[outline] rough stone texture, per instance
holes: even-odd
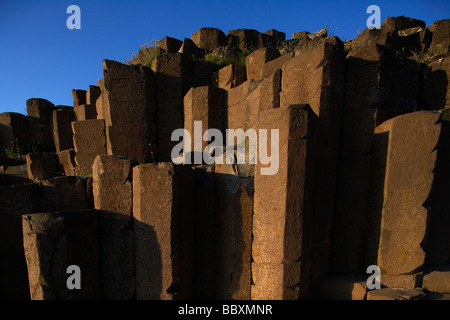
[[[318,124],[318,143],[317,173],[315,179],[314,221],[313,236],[313,242],[314,250],[311,257],[311,284],[314,288],[322,278],[328,276],[330,269],[332,238],[332,231],[338,168],[341,122],[342,104],[344,92],[345,56],[343,45],[338,38],[320,39],[320,45],[314,49],[291,59],[282,66],[282,89],[280,93],[280,108],[284,109],[291,104],[308,103],[319,119]]]
[[[53,213],[24,214],[22,219],[23,227],[23,238],[24,248],[28,269],[31,300],[84,300],[101,299],[98,251],[97,222],[97,213],[93,210],[82,211]],[[81,271],[81,290],[71,290],[67,288],[66,282],[70,274],[65,273],[69,265],[78,265]]]
[[[428,291],[438,293],[445,293],[450,294],[450,265],[447,264],[427,270],[424,274],[422,288]]]
[[[280,107],[280,102],[281,80],[282,76],[281,73],[281,69],[279,69],[273,73],[262,81],[260,85],[260,89],[259,106],[258,110],[261,111],[269,109],[276,108]]]
[[[205,49],[211,51],[219,47],[223,46],[227,46],[228,43],[226,35],[220,30],[216,28],[201,28],[191,35],[191,40],[200,48]]]
[[[152,64],[152,68],[156,73],[156,109],[158,133],[157,132],[158,157],[158,161],[171,161],[171,152],[177,142],[171,140],[172,132],[176,129],[183,128],[183,98],[189,89],[192,78],[192,61],[187,57],[179,52],[174,54],[167,54],[156,57]]]
[[[431,196],[431,204],[432,212],[429,223],[427,248],[425,265],[429,267],[441,265],[450,259],[450,233],[447,231],[450,230],[450,215],[448,203],[450,196],[450,186],[448,182],[450,178],[450,170],[448,170],[448,164],[450,161],[450,109],[446,109],[442,111],[440,120],[441,126],[441,133],[439,138],[436,164]]]
[[[69,149],[57,153],[59,162],[59,172],[64,175],[69,176],[74,175],[75,173],[76,162],[75,159],[75,154],[76,154],[74,149]]]
[[[242,84],[247,80],[246,75],[246,66],[236,65],[231,64],[224,67],[219,70],[212,75],[212,80],[213,84],[220,88],[224,89],[229,90]]]
[[[283,46],[285,41],[286,37],[285,33],[274,29],[271,29],[263,33],[272,36],[276,41],[277,47]]]
[[[367,292],[367,300],[421,300],[425,299],[425,293],[421,289],[401,288],[384,288],[386,289],[372,290]]]
[[[155,159],[157,152],[156,148],[155,103],[155,78],[153,72],[145,66],[130,66],[109,60],[103,60],[103,73],[104,79],[105,95],[102,94],[105,121],[106,125],[107,151],[108,155],[118,155],[134,159],[140,162],[149,162]]]
[[[52,124],[52,116],[51,118],[52,110],[56,107],[49,101],[44,99],[38,98],[27,99],[27,112],[29,121],[30,131],[30,137],[34,140],[48,145],[52,143],[52,136],[51,131],[50,124]]]
[[[86,93],[86,104],[89,105],[96,105],[96,101],[97,101],[101,94],[101,88],[98,86],[93,85],[89,85],[88,89]]]
[[[28,170],[28,178],[37,181],[52,178],[58,176],[59,172],[58,157],[55,153],[37,152],[33,153],[29,153],[26,157],[27,164]]]
[[[322,300],[364,300],[366,296],[366,280],[368,280],[363,277],[355,276],[333,276],[325,279],[321,281],[318,290],[318,298]]]
[[[132,163],[130,159],[107,155],[98,155],[95,160],[93,166],[93,192],[95,209],[100,210],[99,217],[99,232],[102,288],[103,298],[110,300],[130,300],[134,298],[135,294],[134,263],[134,239],[132,225]]]
[[[178,52],[183,54],[193,59],[200,59],[205,56],[204,55],[204,51],[197,46],[191,39],[185,38],[182,43],[180,48],[179,48]]]
[[[422,95],[424,104],[426,109],[434,110],[446,108],[450,108],[450,56],[448,53],[447,55],[439,58],[431,63],[423,69],[423,85],[422,89],[423,91]]]
[[[87,103],[86,94],[86,90],[77,89],[73,89],[72,92],[73,100],[73,104],[74,108]]]
[[[277,173],[272,175],[262,175],[261,170],[264,166],[258,161],[255,172],[255,187],[252,252],[254,268],[259,268],[260,263],[267,266],[262,268],[277,269],[281,278],[277,276],[253,276],[252,298],[264,299],[306,298],[308,291],[312,232],[313,178],[315,173],[316,153],[316,144],[315,135],[316,117],[309,107],[304,105],[295,105],[285,109],[278,108],[264,111],[260,113],[260,118],[257,128],[262,129],[268,129],[268,137],[272,129],[279,129],[279,169]],[[260,145],[267,145],[271,151],[271,144],[276,143],[272,137],[266,141],[259,141]]]
[[[69,149],[73,149],[73,136],[71,122],[75,121],[74,112],[71,110],[65,109],[53,110],[53,138],[56,150],[56,152],[60,152]]]
[[[95,120],[89,120],[72,122],[72,129],[74,137],[74,146],[76,154],[75,161],[82,171],[86,170],[91,171],[93,162],[96,156],[107,153],[105,129],[105,120],[101,119],[97,119]]]
[[[393,276],[389,275],[380,275],[380,282],[382,287],[397,288],[420,288],[422,285],[422,281],[423,273],[403,275],[397,275]]]
[[[432,50],[438,46],[440,46],[444,49],[450,47],[450,19],[443,19],[445,20],[440,20],[435,22],[427,28],[432,34],[432,40],[430,45],[430,49]]]
[[[0,278],[0,298],[3,300],[27,300],[30,298],[27,269],[23,247],[21,217],[22,214],[36,212],[40,212],[39,197],[39,186],[36,184],[21,184],[23,185],[5,186],[0,187],[0,271],[2,275]]]
[[[252,282],[254,283],[251,287],[251,300],[297,300],[299,296],[298,280],[301,274],[301,263],[283,264],[259,263],[252,263]]]
[[[175,166],[171,163],[161,163],[139,165],[133,168],[133,214],[134,220],[136,296],[138,300],[160,299],[164,300],[179,299],[187,299],[192,296],[193,256],[193,234],[192,230],[194,198],[189,191],[193,189],[193,172],[191,168],[182,166]]]
[[[40,183],[40,205],[42,212],[49,212],[72,211],[88,209],[87,178],[76,176],[65,176],[61,177],[57,177],[47,180],[42,180]]]
[[[261,79],[261,71],[264,64],[277,58],[280,57],[279,51],[274,48],[262,48],[253,52],[246,57],[246,67],[247,79],[252,79],[256,80]]]
[[[255,50],[264,47],[276,48],[276,42],[275,38],[267,34],[262,34],[255,30],[251,29],[236,29],[234,30],[229,30],[227,33],[228,43],[237,48],[243,51],[248,50],[254,51]]]
[[[214,237],[215,267],[214,270],[216,299],[223,300],[250,300],[251,296],[251,274],[252,228],[253,198],[254,188],[252,179],[243,179],[238,177],[233,169],[233,165],[229,164],[220,165],[216,164],[215,172],[216,202]]]
[[[4,185],[13,185],[29,183],[34,182],[28,178],[28,168],[26,164],[22,164],[24,165],[18,165],[5,167],[4,170],[0,170],[0,174],[6,172],[3,175],[5,179],[5,181]]]
[[[191,87],[195,87],[208,85],[212,85],[212,74],[217,71],[217,66],[211,62],[201,59],[197,59],[192,61],[192,75],[191,84],[188,83],[189,87],[187,89],[188,91]],[[187,77],[185,81],[190,81]]]
[[[0,146],[5,148],[9,148],[15,145],[19,145],[24,143],[30,140],[30,133],[29,122],[27,117],[19,113],[9,112],[0,113]]]
[[[420,270],[423,266],[425,258],[424,243],[426,239],[427,223],[429,214],[426,205],[432,186],[437,153],[436,147],[440,133],[440,124],[437,124],[440,114],[436,112],[420,111],[396,117],[383,123],[375,129],[373,165],[375,185],[370,215],[378,219],[379,228],[376,224],[370,225],[371,229],[380,230],[378,249],[374,247],[367,250],[378,250],[377,265],[381,268],[382,274],[397,275],[409,273]]]
[[[293,58],[295,54],[294,52],[292,52],[284,54],[277,58],[268,62],[264,63],[261,70],[261,77],[263,78],[267,77],[271,75],[279,69],[288,61],[292,58]]]
[[[85,104],[74,107],[75,117],[76,115],[76,121],[81,121],[86,120],[97,119],[97,109],[95,104]]]
[[[175,53],[179,51],[181,46],[183,42],[181,40],[166,36],[166,37],[158,41],[158,47],[163,49],[166,53]]]
[[[291,39],[307,39],[309,34],[311,33],[307,31],[301,31],[299,32],[295,32],[291,37]]]
[[[226,91],[223,89],[210,86],[202,86],[204,87],[191,88],[184,98],[184,128],[190,132],[191,136],[191,143],[188,147],[188,141],[185,139],[185,151],[186,153],[188,148],[193,152],[202,152],[210,142],[206,141],[202,141],[201,146],[197,149],[194,143],[194,121],[201,121],[202,127],[201,138],[205,131],[212,128],[220,130],[223,134],[225,131],[224,119],[225,103],[225,97]]]

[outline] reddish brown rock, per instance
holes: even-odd
[[[290,53],[283,54],[283,55],[277,58],[266,63],[262,66],[261,73],[261,77],[263,78],[267,77],[271,75],[279,69],[281,69],[286,62],[293,58],[295,53],[294,52],[290,52]]]
[[[134,240],[133,231],[129,229],[132,222],[132,166],[133,162],[129,159],[107,155],[96,156],[93,166],[93,193],[95,209],[100,210],[99,219],[99,230],[102,288],[104,299],[121,300],[131,300],[135,295],[134,260]]]
[[[75,150],[73,149],[69,149],[57,153],[59,162],[59,170],[62,174],[67,176],[74,175],[75,173],[76,162],[75,159]]]
[[[111,155],[118,155],[130,158],[142,162],[154,161],[157,152],[156,148],[155,101],[155,80],[153,72],[145,66],[128,66],[115,61],[107,60],[103,60],[104,86],[105,90],[102,94],[103,114],[106,125],[107,153]]]
[[[263,47],[272,48],[276,48],[276,42],[275,38],[267,34],[262,34],[255,30],[251,29],[237,29],[233,30],[229,30],[227,33],[228,43],[238,48],[243,51],[249,50],[252,51]]]
[[[386,288],[387,289],[372,290],[367,292],[367,300],[421,300],[425,299],[425,293],[420,289]]]
[[[87,178],[78,176],[65,176],[61,177],[57,177],[50,179],[40,181],[40,207],[42,211],[48,212],[71,211],[88,209],[88,195]]]
[[[27,164],[28,170],[28,178],[36,181],[48,179],[58,176],[59,172],[59,164],[57,155],[54,153],[38,152],[33,153],[29,153],[26,157]]]
[[[363,277],[357,276],[334,276],[322,280],[319,286],[318,293],[318,298],[322,300],[364,300],[366,296],[366,280],[368,280]]]
[[[420,273],[404,275],[394,275],[396,276],[388,275],[380,275],[380,282],[382,287],[397,288],[418,288],[422,287],[422,282],[423,274],[421,271]]]
[[[274,29],[271,29],[263,33],[272,36],[275,40],[278,48],[284,45],[286,37],[285,33]]]
[[[252,92],[256,90],[261,82],[261,80],[256,81],[254,80],[248,80],[237,87],[233,88],[228,91],[227,114],[227,127],[230,129],[243,129],[244,131],[252,127],[254,128],[254,124],[255,116],[254,112],[258,110],[259,106],[259,93],[255,93],[252,100],[257,99],[253,105],[257,106],[251,109],[249,104],[247,103],[247,99]]]
[[[193,59],[200,59],[204,57],[204,53],[191,39],[185,38],[182,43],[180,48],[179,48],[178,52],[182,53],[187,56]],[[195,71],[194,74],[195,76]]]
[[[220,165],[216,164],[215,169],[216,205],[215,215],[214,248],[215,268],[214,266],[215,284],[215,290],[216,298],[220,300],[250,300],[251,296],[251,265],[252,259],[251,255],[252,229],[253,199],[254,188],[252,179],[239,178],[235,173],[231,164]]]
[[[88,89],[86,93],[86,104],[89,105],[94,105],[95,107],[97,99],[100,97],[101,93],[101,88],[98,86],[93,85],[89,85]]]
[[[428,209],[423,205],[429,197],[434,177],[434,172],[436,161],[436,147],[440,132],[440,126],[437,122],[440,114],[436,112],[419,111],[394,118],[377,127],[375,131],[377,142],[374,154],[373,167],[381,172],[375,177],[374,184],[379,186],[378,193],[373,195],[371,210],[371,215],[380,217],[380,230],[377,265],[381,268],[382,274],[397,275],[410,273],[423,267],[425,259],[425,252],[422,244],[426,241],[426,235],[428,220]]]
[[[83,211],[52,213],[26,214],[22,215],[23,229],[23,244],[28,269],[31,300],[89,300],[101,298],[98,242],[97,229],[97,212],[93,210],[85,210]],[[75,265],[79,267],[81,272],[81,288],[76,290],[69,290],[66,283],[71,273],[66,272],[70,265]]]
[[[30,140],[30,131],[29,122],[27,117],[19,113],[9,112],[0,113],[0,146],[6,148],[10,148],[16,145],[22,145]]]
[[[193,189],[193,173],[191,168],[179,166],[175,166],[171,163],[161,163],[139,165],[133,168],[133,207],[135,246],[136,299],[141,300],[158,299],[167,300],[188,298],[192,295],[193,256],[192,209],[194,204],[192,195],[188,192]]]
[[[60,152],[69,149],[73,149],[73,136],[71,122],[75,121],[74,112],[69,109],[60,109],[53,111],[53,134],[56,152]]]
[[[443,293],[450,294],[450,265],[446,264],[432,269],[428,269],[424,274],[422,288],[428,291],[438,293]]]
[[[40,212],[39,193],[39,186],[36,184],[23,184],[11,186],[0,186],[0,270],[4,276],[0,277],[0,295],[1,299],[6,300],[14,299],[19,300],[30,300],[30,295],[27,268],[24,252],[22,233],[22,229],[21,214]]]
[[[450,73],[450,54],[437,59],[424,68],[423,73],[422,95],[426,109],[432,110],[436,110],[450,107],[450,82],[448,81]]]
[[[166,37],[158,41],[158,47],[163,49],[165,53],[174,53],[178,52],[183,42],[180,40],[170,37],[166,36]]]
[[[52,144],[52,131],[49,124],[52,124],[52,112],[55,107],[50,101],[43,99],[37,98],[27,99],[27,112],[29,117],[30,131],[30,137],[34,140],[42,143],[48,145]]]
[[[301,275],[301,263],[282,264],[260,263],[252,263],[252,280],[253,284],[251,287],[251,300],[299,300],[299,279]]]
[[[91,105],[92,104],[84,104],[73,108],[76,116],[76,121],[80,121],[87,120],[97,119],[97,109],[95,104]]]
[[[228,43],[226,35],[220,30],[216,28],[201,28],[191,35],[191,40],[200,48],[205,49],[211,51],[219,47],[223,46],[227,46]]]
[[[261,82],[260,87],[259,111],[280,107],[280,102],[281,80],[282,76],[281,75],[281,69],[279,69],[273,73]]]
[[[246,65],[247,79],[252,79],[256,80],[261,79],[261,71],[264,64],[275,59],[279,57],[280,55],[279,51],[274,48],[261,48],[248,55],[246,58]]]
[[[86,96],[86,90],[77,89],[73,89],[72,92],[73,100],[73,104],[74,108],[87,103]]]
[[[284,299],[287,294],[291,298],[307,297],[308,289],[312,235],[313,176],[315,175],[316,151],[315,129],[316,123],[315,115],[307,105],[295,105],[284,109],[279,108],[267,110],[260,113],[258,125],[258,129],[279,129],[279,135],[279,167],[277,173],[270,175],[263,175],[261,171],[264,167],[258,159],[255,172],[255,192],[253,224],[253,236],[252,253],[254,265],[264,264],[281,272],[280,277],[262,277],[259,283],[254,277],[254,287],[259,293],[254,295],[260,299],[269,298]],[[298,275],[290,274],[284,274],[284,279],[291,278],[294,283],[278,282],[273,282],[277,279],[283,279],[283,272],[298,270]],[[272,288],[276,290],[276,294],[268,292],[266,296],[262,288]],[[277,142],[269,140],[260,143],[269,145],[267,150],[271,150],[271,144]]]
[[[105,125],[105,120],[101,119],[97,119],[95,120],[89,120],[72,122],[72,127],[74,138],[74,146],[76,154],[75,160],[81,171],[91,171],[94,160],[97,155],[107,154],[106,144]]]
[[[220,88],[227,89],[225,90],[230,90],[230,89],[238,86],[247,80],[246,77],[246,66],[236,65],[231,64],[222,68],[216,72],[212,75],[213,79],[213,84]]]
[[[450,47],[450,19],[445,19],[437,21],[432,24],[427,28],[432,34],[432,40],[430,46],[430,50],[443,53],[447,49]]]

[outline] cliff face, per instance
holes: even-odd
[[[350,42],[327,36],[326,28],[315,33],[297,32],[287,41],[284,33],[273,29],[263,33],[248,29],[231,30],[226,34],[215,28],[202,28],[183,41],[168,37],[141,49],[129,64],[103,60],[103,79],[86,90],[73,90],[73,106],[58,106],[37,97],[27,101],[27,116],[15,113],[0,113],[1,170],[0,183],[1,268],[0,295],[2,299],[290,299],[415,299],[450,293],[448,264],[450,260],[449,160],[450,82],[450,20],[437,21],[426,28],[424,21],[403,17],[388,17],[379,29],[365,30]],[[382,290],[367,291],[367,268],[372,265],[379,266]],[[67,289],[67,266],[76,265],[81,268],[81,289]],[[184,143],[173,133],[184,128]],[[208,144],[215,150],[206,157],[202,152]],[[171,163],[180,154],[183,164]],[[217,159],[224,152],[223,163]]]

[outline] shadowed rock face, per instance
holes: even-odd
[[[114,300],[153,299],[286,299],[389,300],[446,299],[450,293],[448,284],[450,255],[449,161],[449,20],[438,21],[427,27],[423,21],[402,17],[387,17],[380,29],[364,30],[357,38],[342,43],[338,37],[328,37],[328,30],[296,32],[288,42],[284,33],[273,29],[263,33],[250,29],[235,29],[226,34],[217,28],[202,28],[183,41],[166,36],[129,64],[104,59],[102,79],[94,86],[73,90],[73,106],[60,106],[39,97],[27,100],[27,114],[0,113],[0,298],[5,299],[106,299]],[[233,163],[178,165],[171,163],[172,149],[182,141],[172,141],[173,130],[183,128],[194,134],[194,121],[202,121],[201,149],[212,143],[203,136],[207,129],[218,129],[226,137],[226,129],[244,130],[244,139],[231,142]],[[68,265],[80,265],[82,273],[82,290],[67,290]],[[380,267],[380,291],[369,288],[366,271],[371,264]],[[257,140],[256,164],[249,163],[253,129]],[[274,174],[262,174],[275,164],[275,152],[279,158]],[[270,162],[264,163],[264,145]],[[200,150],[195,150],[190,156],[202,155]],[[242,156],[246,163],[235,163]]]

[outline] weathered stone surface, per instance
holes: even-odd
[[[57,153],[59,162],[59,172],[64,175],[69,176],[74,175],[75,173],[76,162],[75,159],[75,154],[76,154],[74,149],[69,149]]]
[[[30,139],[49,145],[52,143],[52,130],[50,130],[50,124],[52,124],[52,116],[51,118],[52,110],[56,107],[49,101],[44,99],[38,98],[27,99],[27,112],[29,120],[30,132]]]
[[[246,57],[246,65],[247,79],[252,79],[256,80],[261,79],[261,71],[264,64],[277,58],[280,57],[279,51],[274,48],[262,48],[253,52]]]
[[[197,146],[194,145],[194,121],[201,121],[202,125],[201,137],[205,131],[212,128],[217,129],[224,133],[225,131],[224,118],[226,90],[210,86],[202,86],[204,87],[191,88],[184,98],[184,128],[190,132],[191,136],[190,146],[189,141],[185,140],[185,153],[188,149],[192,152],[202,152],[210,142],[206,141],[202,141],[201,145]]]
[[[432,62],[423,69],[423,80],[422,95],[425,108],[431,110],[436,110],[450,107],[450,81],[448,80],[450,77],[450,55],[446,55]]]
[[[291,37],[291,39],[305,39],[310,38],[307,36],[311,33],[307,31],[301,31],[299,32],[295,32]]]
[[[208,85],[212,85],[212,74],[217,71],[216,65],[209,61],[207,61],[202,59],[192,60],[192,81],[189,87],[195,87]]]
[[[252,92],[258,89],[261,80],[248,80],[237,87],[233,88],[228,91],[227,114],[227,128],[232,129],[242,129],[245,131],[250,128],[254,128],[255,115],[254,113],[258,111],[259,105],[259,93],[255,93],[252,100],[257,99],[254,104],[256,108],[250,108],[251,103],[247,103],[247,99]]]
[[[89,85],[88,89],[86,93],[86,104],[89,105],[94,105],[95,107],[97,99],[100,97],[101,93],[101,89],[99,86],[93,85]]]
[[[215,280],[215,290],[216,298],[220,300],[249,300],[251,297],[251,267],[252,257],[251,258],[253,199],[254,188],[252,179],[239,178],[233,170],[233,165],[229,164],[216,164],[215,169],[216,202],[214,238],[215,266],[214,270]]]
[[[410,18],[402,16],[398,17],[387,17],[381,25],[381,29],[369,29],[367,28],[355,38],[352,42],[352,48],[358,48],[374,44],[386,45],[391,43],[395,36],[397,31],[411,28],[418,27],[425,28],[425,22],[420,20]]]
[[[4,174],[6,182],[5,185],[12,185],[29,183],[34,182],[28,178],[28,168],[26,164],[22,164],[24,165],[9,166],[5,168],[5,170],[6,174]],[[0,172],[3,173],[3,171]]]
[[[212,80],[213,84],[220,88],[227,89],[225,90],[230,90],[230,89],[238,86],[247,80],[246,75],[246,66],[236,65],[231,64],[224,67],[219,70],[212,75]]]
[[[171,140],[172,131],[183,127],[183,98],[189,89],[192,78],[192,60],[180,53],[175,54],[167,54],[156,57],[152,65],[152,70],[156,71],[156,121],[158,129],[157,137],[158,153],[158,161],[171,161],[171,152],[177,142]]]
[[[87,103],[86,94],[86,90],[77,89],[73,89],[72,92],[73,100],[73,104],[74,108]]]
[[[252,280],[253,284],[251,287],[251,300],[297,300],[299,297],[300,286],[299,288],[299,279],[301,275],[301,264],[299,263],[282,264],[260,263],[252,263]]]
[[[283,54],[283,55],[277,58],[266,63],[262,66],[261,73],[261,77],[263,78],[267,77],[271,75],[279,69],[288,61],[292,58],[293,58],[295,53],[294,52],[290,52],[290,53]]]
[[[381,268],[382,274],[399,275],[413,272],[423,267],[425,256],[425,252],[422,244],[426,239],[426,235],[428,216],[428,209],[424,206],[430,194],[436,161],[436,147],[440,132],[440,124],[436,124],[440,114],[436,112],[419,111],[390,119],[375,129],[376,139],[381,139],[380,143],[375,144],[373,163],[373,169],[386,172],[375,177],[374,183],[382,186],[372,198],[371,215],[380,217],[380,230],[377,265]],[[378,183],[376,179],[382,179]]]
[[[422,284],[423,273],[416,273],[418,274],[398,275],[393,276],[391,275],[380,275],[380,282],[382,287],[397,288],[421,288]]]
[[[133,168],[133,215],[134,219],[136,296],[137,300],[160,299],[187,299],[192,295],[193,255],[192,210],[194,203],[189,191],[193,189],[193,172],[189,167],[175,166],[171,163],[161,163],[139,165]]]
[[[48,179],[58,176],[59,172],[58,158],[55,153],[37,152],[33,153],[29,153],[26,157],[27,164],[28,170],[28,178],[36,181]]]
[[[425,299],[425,293],[421,289],[395,288],[384,288],[386,289],[372,290],[367,292],[367,300],[421,300]]]
[[[445,293],[450,294],[450,265],[446,264],[435,268],[429,269],[424,273],[423,280],[422,288],[428,291],[438,293]]]
[[[259,111],[280,107],[280,102],[281,80],[282,76],[281,75],[281,69],[279,69],[273,73],[262,81],[260,85]]]
[[[166,37],[158,41],[158,47],[162,48],[166,53],[175,53],[179,51],[181,46],[183,42],[181,40],[166,36]]]
[[[53,110],[53,138],[56,150],[58,152],[69,149],[73,149],[73,136],[71,122],[75,121],[74,112],[71,110],[62,109],[58,110]]]
[[[95,160],[93,166],[93,192],[95,209],[100,210],[99,217],[99,233],[102,287],[103,298],[113,300],[130,300],[134,298],[135,294],[134,261],[134,238],[132,228],[132,166],[133,162],[129,159],[107,155],[98,155]]]
[[[260,113],[259,118],[258,129],[279,129],[279,142],[276,147],[279,152],[279,167],[277,173],[270,175],[265,175],[260,171],[268,165],[262,165],[258,159],[255,172],[255,187],[252,255],[254,264],[284,265],[290,271],[290,265],[298,263],[301,271],[294,284],[290,285],[283,282],[272,283],[270,277],[265,279],[263,283],[254,283],[258,288],[269,287],[284,289],[284,285],[295,291],[302,298],[307,297],[308,287],[312,233],[313,178],[315,174],[316,152],[316,134],[315,130],[316,122],[315,116],[308,106],[302,105],[295,105],[285,109],[278,108],[264,111]],[[267,139],[269,141],[259,141],[260,145],[266,145],[269,151],[272,144],[278,142]],[[277,294],[278,299],[283,298],[284,292]],[[294,275],[285,275],[286,278]]]
[[[314,222],[313,242],[314,250],[311,257],[311,284],[314,288],[321,279],[328,275],[330,268],[332,233],[338,166],[343,94],[344,96],[345,55],[342,42],[336,38],[321,39],[318,47],[293,58],[282,66],[282,88],[280,94],[280,108],[284,109],[291,104],[308,103],[319,118],[318,127],[318,138],[320,142],[318,146],[317,171],[315,179]]]
[[[318,290],[318,298],[322,300],[364,300],[366,295],[366,280],[368,280],[363,277],[355,276],[334,276],[325,279],[321,281]]]
[[[182,43],[180,48],[179,48],[178,52],[183,54],[193,59],[199,59],[203,57],[204,53],[191,39],[185,38]]]
[[[191,40],[200,48],[205,49],[211,51],[221,46],[227,46],[228,43],[226,35],[220,30],[216,28],[201,28],[191,35]]]
[[[97,119],[97,109],[95,104],[91,105],[92,104],[84,104],[73,108],[76,116],[76,121],[81,121],[86,120]]]
[[[30,133],[29,122],[27,117],[19,113],[9,112],[0,113],[0,146],[5,148],[9,148],[15,145],[20,145],[30,140]]]
[[[153,72],[145,66],[128,66],[115,61],[108,60],[104,60],[103,65],[104,85],[105,89],[104,96],[102,92],[104,114],[106,126],[107,152],[110,155],[118,155],[130,158],[142,162],[147,162],[152,161],[156,156],[156,136],[155,113],[156,109],[155,102],[155,78]]]
[[[275,40],[278,47],[283,46],[285,41],[286,37],[285,33],[274,29],[271,29],[263,33],[272,36]]]
[[[427,28],[432,34],[432,40],[430,46],[431,51],[432,50],[436,50],[438,46],[439,48],[446,49],[450,47],[450,19],[443,19],[445,20],[440,20],[435,22]],[[444,50],[440,50],[438,51],[442,51]]]
[[[93,210],[70,212],[26,214],[22,216],[24,250],[27,263],[30,287],[31,300],[71,300],[80,299],[84,300],[101,299],[97,227],[97,212]],[[68,289],[66,283],[68,276],[66,270],[71,265],[79,266],[81,273],[81,289],[73,290]]]
[[[262,34],[255,30],[251,29],[237,29],[233,30],[229,30],[227,33],[228,43],[244,51],[249,50],[253,51],[260,48],[265,47],[276,48],[276,42],[275,38],[267,34]]]
[[[94,160],[97,155],[107,154],[106,144],[105,125],[105,120],[101,119],[97,119],[95,120],[89,120],[72,122],[72,128],[74,140],[74,146],[76,154],[75,160],[81,171],[86,170],[91,171]]]
[[[61,177],[57,177],[47,180],[40,181],[40,206],[42,211],[47,212],[72,211],[88,209],[87,188],[87,178],[76,176],[65,176]]]
[[[21,184],[23,185],[5,186],[0,187],[0,269],[2,276],[0,279],[0,296],[2,300],[12,299],[19,300],[28,300],[30,297],[27,269],[23,247],[21,215],[27,213],[40,212],[39,197],[39,186],[36,184]]]
[[[429,223],[426,259],[426,266],[430,267],[443,265],[450,257],[450,233],[447,231],[450,230],[450,213],[448,209],[448,200],[450,197],[450,186],[448,182],[450,178],[450,170],[448,170],[448,164],[450,161],[450,109],[446,109],[441,112],[440,124],[441,122],[441,132],[437,148],[438,149],[431,196],[431,204],[432,212]]]

